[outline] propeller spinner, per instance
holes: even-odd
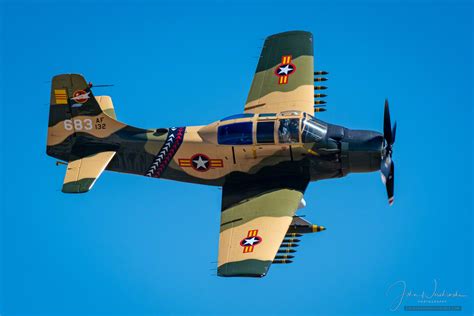
[[[385,142],[384,143],[384,149],[382,154],[381,167],[381,174],[382,182],[385,184],[389,203],[389,205],[392,205],[394,201],[394,169],[395,171],[394,163],[392,159],[393,149],[393,145],[395,141],[396,131],[396,121],[392,128],[391,123],[388,100],[385,100],[384,117],[384,127],[383,129]]]

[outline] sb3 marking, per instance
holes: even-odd
[[[95,119],[95,123],[94,124],[93,119],[85,118],[87,119],[70,119],[64,120],[64,128],[69,131],[74,130],[78,131],[83,130],[92,130],[93,128],[99,130],[105,130],[107,126],[104,122],[104,117],[99,117]]]

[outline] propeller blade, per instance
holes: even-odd
[[[390,207],[394,202],[394,169],[395,169],[393,160],[392,162],[391,160],[391,166],[389,175],[387,179],[386,186],[388,200]]]
[[[384,113],[384,124],[383,129],[384,133],[384,137],[388,144],[392,144],[393,143],[392,136],[392,129],[390,116],[388,100],[386,98],[385,102]]]
[[[396,134],[397,124],[397,123],[396,120],[392,129],[392,144],[395,143]]]
[[[385,102],[384,113],[384,124],[383,128],[385,142],[383,154],[380,168],[382,181],[386,187],[387,194],[389,205],[392,205],[394,201],[394,174],[395,170],[394,163],[392,159],[393,149],[393,145],[395,141],[397,125],[396,122],[392,128],[391,124],[391,120],[390,116],[388,100],[386,98]]]
[[[387,194],[388,200],[390,205],[392,205],[394,200],[394,163],[388,156],[383,162],[382,160],[381,169],[381,177],[382,181],[386,187]]]
[[[392,162],[390,158],[391,157],[388,157],[381,161],[381,167],[380,169],[382,182],[383,182],[385,186],[387,183],[387,181],[390,175],[391,166]]]

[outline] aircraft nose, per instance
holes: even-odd
[[[382,134],[374,131],[360,130],[347,130],[341,142],[342,163],[347,165],[342,167],[346,167],[352,172],[367,172],[379,170],[383,148],[384,139]]]

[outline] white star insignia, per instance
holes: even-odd
[[[288,75],[288,73],[292,71],[293,69],[290,65],[283,66],[281,66],[280,65],[278,74],[281,75],[281,74]]]
[[[248,245],[252,246],[259,241],[257,238],[253,237],[252,238],[246,239],[244,243],[244,245]]]
[[[196,160],[193,160],[193,162],[197,164],[196,169],[203,168],[203,169],[207,169],[207,168],[206,164],[207,166],[208,161],[204,159],[202,159],[202,156],[198,156],[200,157]]]

